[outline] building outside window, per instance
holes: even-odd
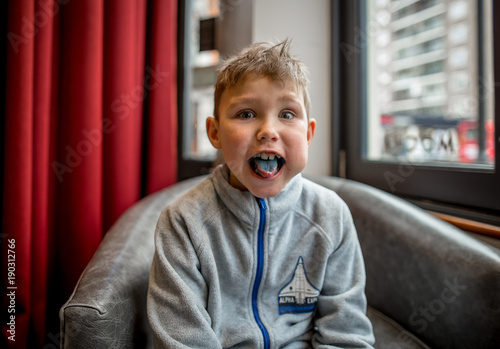
[[[367,20],[377,24],[377,35],[367,44],[368,92],[368,127],[367,159],[378,161],[407,161],[438,166],[474,164],[480,167],[492,168],[494,160],[493,123],[494,108],[492,62],[492,50],[490,33],[492,24],[486,21],[482,29],[478,24],[478,0],[466,0],[398,1],[378,0],[367,2]],[[483,139],[479,138],[478,127],[484,128]],[[484,44],[479,46],[479,39]]]
[[[347,178],[366,183],[404,198],[426,209],[498,225],[500,209],[500,174],[498,170],[499,154],[495,150],[500,142],[498,135],[500,114],[494,102],[500,93],[495,87],[495,74],[500,73],[500,62],[494,55],[500,45],[500,9],[490,0],[336,0],[343,18],[334,25],[334,54],[339,62],[332,79],[340,86],[333,97],[340,106],[333,119],[344,125],[340,148],[345,150],[345,173]]]

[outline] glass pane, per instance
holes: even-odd
[[[188,96],[188,105],[185,106],[186,110],[185,115],[186,119],[184,123],[184,147],[183,151],[186,158],[200,160],[214,160],[216,153],[216,149],[212,147],[206,134],[206,126],[205,122],[207,117],[213,115],[213,99],[214,87],[216,76],[216,67],[219,61],[219,54],[217,50],[204,50],[200,51],[200,21],[217,17],[219,14],[219,0],[193,0],[191,4],[190,33],[190,39],[189,43],[190,47],[188,60],[189,64],[188,82],[186,81],[189,87]]]
[[[492,168],[494,164],[494,102],[493,87],[491,1],[465,0],[367,0],[366,34],[368,46],[367,67],[368,76],[367,111],[367,139],[365,153],[366,158],[373,161],[406,162],[423,165]]]

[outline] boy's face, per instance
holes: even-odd
[[[216,149],[221,149],[225,160],[230,170],[230,184],[241,190],[247,190],[257,197],[263,198],[276,196],[292,178],[303,170],[306,165],[308,156],[308,148],[314,136],[316,121],[307,117],[302,92],[293,83],[274,81],[266,77],[250,76],[235,86],[224,91],[220,100],[218,120],[211,118],[207,118],[207,133],[212,144]]]

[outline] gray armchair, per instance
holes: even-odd
[[[500,251],[475,239],[420,209],[394,196],[360,183],[332,177],[315,177],[316,182],[334,190],[343,198],[351,209],[366,263],[367,281],[368,315],[373,323],[377,348],[500,348]],[[184,181],[145,198],[129,209],[112,227],[82,275],[72,295],[60,310],[61,348],[152,348],[152,335],[146,317],[146,298],[149,271],[154,251],[153,233],[158,216],[165,205],[203,179],[202,177]]]

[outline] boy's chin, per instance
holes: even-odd
[[[271,180],[259,179],[255,176],[251,176],[251,178],[245,178],[242,182],[235,176],[233,172],[230,172],[230,177],[229,182],[233,187],[242,191],[248,191],[256,197],[261,198],[270,198],[278,195],[283,189],[289,180],[290,179],[285,178],[285,173],[281,173],[278,177]]]
[[[282,190],[284,188],[284,184],[280,183],[273,183],[273,184],[265,186],[253,187],[247,188],[253,195],[259,198],[269,198],[277,196]]]

